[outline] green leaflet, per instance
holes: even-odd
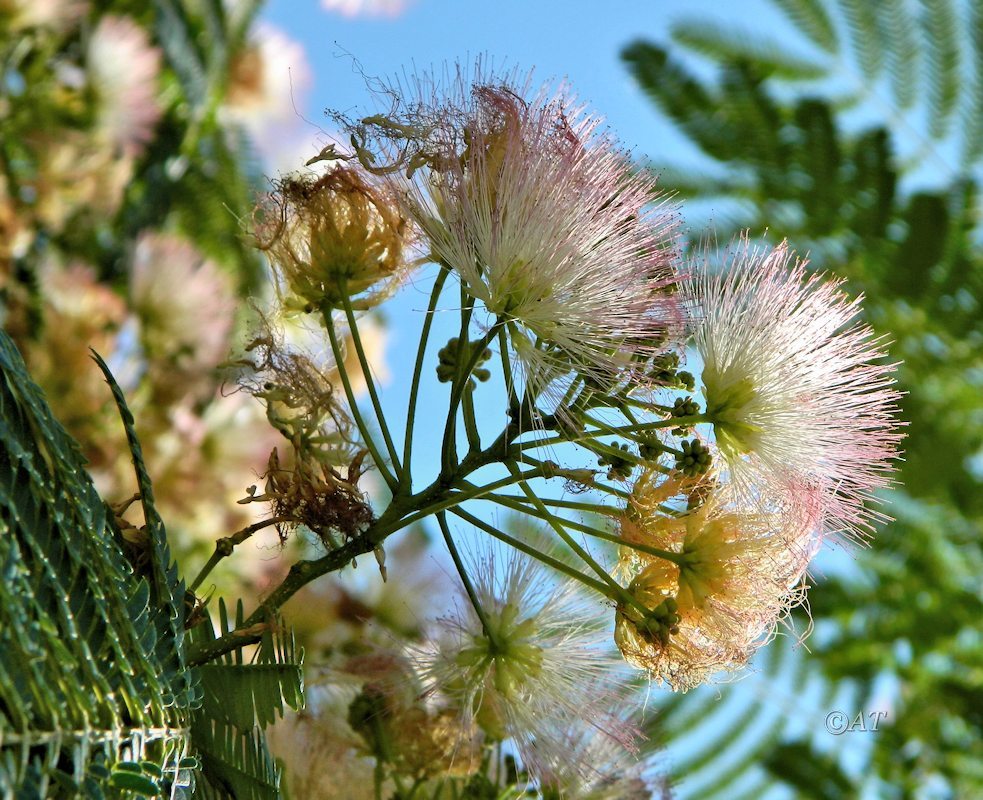
[[[957,38],[956,13],[950,0],[921,0],[922,7],[923,45],[925,56],[925,80],[927,85],[929,129],[931,136],[936,139],[942,138],[948,133],[951,120],[959,99],[960,83],[960,64],[961,52]]]
[[[821,0],[775,0],[775,5],[779,7],[793,24],[809,39],[826,51],[835,52],[839,46],[838,37],[832,21]]]
[[[763,74],[773,74],[786,80],[808,80],[823,77],[827,68],[817,61],[805,58],[778,41],[750,31],[735,31],[732,26],[720,24],[704,19],[699,20],[683,18],[673,22],[671,29],[672,38],[677,43],[689,49],[718,61],[747,61]]]
[[[0,793],[31,787],[43,797],[53,784],[89,797],[111,772],[89,774],[90,766],[111,765],[121,758],[151,758],[167,775],[188,745],[188,708],[174,704],[187,680],[173,639],[160,636],[147,582],[135,576],[119,548],[114,524],[87,474],[77,446],[55,419],[9,338],[0,332],[0,569],[0,765]]]
[[[183,648],[185,612],[184,599],[185,589],[183,581],[179,579],[176,564],[172,562],[163,523],[155,508],[152,485],[143,460],[142,452],[134,427],[134,419],[127,406],[123,394],[104,361],[96,352],[92,357],[103,373],[116,403],[125,429],[137,480],[145,522],[145,532],[150,539],[148,581],[151,592],[151,609],[159,635],[161,661],[166,664],[172,678],[169,682],[172,701],[178,708],[193,708],[200,703],[191,673],[184,668]]]
[[[262,732],[255,729],[242,733],[233,726],[201,716],[195,723],[192,731],[202,770],[195,784],[193,798],[204,800],[275,800],[279,799],[280,773],[267,749]]]
[[[303,706],[303,651],[298,652],[292,633],[267,631],[254,658],[250,663],[244,662],[241,650],[227,654],[216,661],[196,668],[204,690],[205,701],[200,713],[206,717],[224,722],[245,730],[254,726],[265,727],[284,713],[284,704],[295,710]],[[241,626],[244,616],[241,600],[237,606],[235,619],[230,621],[224,601],[219,602],[219,624],[223,634]],[[210,620],[194,629],[192,640],[196,644],[214,640],[216,636]]]
[[[279,621],[274,621],[273,629],[266,632],[252,661],[246,663],[241,649],[194,669],[204,691],[204,704],[195,714],[192,729],[192,742],[202,761],[202,775],[195,787],[195,797],[212,798],[225,797],[224,792],[232,792],[232,797],[276,800],[281,777],[267,749],[263,728],[284,714],[284,705],[296,710],[302,707],[304,699],[302,652],[298,652],[292,634],[278,630]],[[235,618],[230,618],[224,601],[219,600],[218,635],[209,616],[190,632],[189,645],[202,644],[242,626],[244,615],[241,601],[237,604]]]

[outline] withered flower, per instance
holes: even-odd
[[[256,210],[254,231],[257,247],[267,253],[281,280],[285,306],[301,310],[341,307],[347,298],[359,310],[368,309],[385,299],[397,286],[405,268],[404,254],[408,233],[407,221],[382,186],[371,182],[363,171],[340,165],[321,177],[290,178],[282,181],[275,192],[267,196]]]

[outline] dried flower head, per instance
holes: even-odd
[[[320,177],[289,178],[281,182],[277,192],[268,196],[257,211],[254,233],[258,247],[267,252],[282,281],[287,306],[307,310],[342,306],[345,299],[350,298],[355,309],[366,309],[384,300],[398,284],[405,267],[403,256],[408,234],[408,224],[383,187],[374,183],[359,169],[341,166]]]
[[[440,619],[440,634],[417,653],[416,660],[425,685],[459,708],[464,720],[478,724],[490,740],[513,739],[525,765],[536,775],[544,775],[567,748],[567,729],[589,725],[626,748],[632,746],[633,730],[610,710],[616,691],[618,665],[606,655],[604,631],[590,621],[595,617],[573,582],[558,582],[537,563],[511,552],[503,565],[490,554],[478,560],[468,571],[475,581],[474,591],[488,621],[487,631],[471,605],[454,616]]]
[[[301,350],[288,347],[269,319],[262,317],[259,334],[245,348],[247,356],[236,363],[248,368],[250,372],[241,379],[245,389],[264,402],[270,424],[286,438],[302,460],[337,465],[351,461],[357,451],[351,421],[341,400],[336,394],[329,369],[318,365],[311,356]]]
[[[853,322],[862,298],[851,300],[839,289],[843,281],[806,274],[804,262],[791,263],[794,255],[785,242],[771,250],[754,250],[744,238],[735,246],[725,272],[715,275],[706,263],[697,265],[693,291],[702,316],[693,340],[704,364],[703,382],[707,408],[724,462],[739,489],[765,485],[778,494],[787,483],[810,483],[822,491],[829,526],[860,537],[883,515],[865,506],[877,489],[888,486],[892,460],[898,457],[897,391],[893,390],[892,365],[883,363],[883,340],[875,337],[869,325]]]
[[[742,668],[756,649],[772,636],[777,623],[793,606],[804,600],[803,577],[816,548],[819,498],[807,491],[785,497],[781,503],[752,507],[734,500],[725,486],[711,489],[699,507],[684,514],[674,514],[659,505],[664,497],[660,478],[644,473],[635,488],[631,504],[621,519],[621,535],[627,544],[622,549],[622,567],[632,578],[629,590],[649,614],[626,604],[618,608],[615,639],[627,661],[676,690],[686,690],[710,679],[715,673]],[[646,552],[631,545],[663,550],[676,556],[672,560]]]
[[[246,351],[253,356],[236,362],[252,371],[242,379],[243,387],[265,403],[268,421],[291,445],[290,457],[282,463],[276,448],[271,452],[265,476],[265,490],[261,495],[253,491],[240,503],[269,502],[282,539],[300,523],[320,537],[329,550],[361,532],[374,518],[370,505],[358,485],[364,471],[363,462],[367,453],[359,448],[352,437],[350,419],[335,395],[331,381],[308,355],[284,346],[265,318],[265,332],[247,345]]]
[[[656,194],[654,177],[633,171],[626,155],[564,88],[554,91],[548,86],[533,94],[511,76],[482,75],[480,64],[473,80],[460,73],[444,85],[421,78],[416,89],[420,99],[390,113],[364,119],[353,134],[362,162],[381,163],[372,149],[381,151],[388,164],[379,166],[404,193],[409,214],[425,233],[432,257],[455,271],[471,294],[484,305],[492,319],[506,330],[515,358],[527,382],[538,392],[578,371],[606,385],[624,378],[641,359],[666,350],[666,333],[682,316],[674,294],[675,211]]]

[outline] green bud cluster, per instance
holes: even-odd
[[[456,376],[458,371],[459,343],[458,337],[452,337],[445,346],[438,351],[438,365],[436,370],[438,379],[442,383],[452,382]],[[476,366],[472,371],[470,378],[470,386],[475,386],[475,379],[484,383],[490,378],[491,374],[487,368]],[[466,363],[471,360],[471,355],[474,345],[467,342],[461,355]],[[479,358],[478,365],[488,361],[492,354],[490,350],[486,348]]]
[[[689,477],[693,477],[706,473],[710,467],[712,458],[709,449],[696,438],[681,443],[681,453],[676,455],[676,468]]]
[[[670,414],[674,417],[689,417],[698,415],[700,412],[700,406],[690,395],[685,398],[676,398]]]
[[[652,366],[649,376],[655,384],[669,388],[681,388],[687,391],[693,391],[695,387],[695,378],[689,371],[679,370],[680,358],[677,353],[664,353],[652,359]]]
[[[626,480],[630,477],[635,465],[633,458],[623,458],[615,453],[606,453],[599,456],[597,463],[601,466],[608,466],[608,471],[607,476],[609,480],[620,479]],[[629,456],[633,456],[630,446],[626,444],[619,445],[615,442],[611,442],[612,449],[622,452]]]
[[[674,598],[666,598],[657,606],[648,612],[642,620],[635,623],[637,629],[646,640],[653,644],[658,643],[664,646],[668,643],[670,636],[678,634],[681,618],[678,612],[678,604]]]
[[[655,461],[661,453],[666,449],[656,438],[651,439],[643,440],[638,442],[639,450],[639,454],[640,458],[646,461]]]

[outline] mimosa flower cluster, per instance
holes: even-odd
[[[513,786],[527,780],[546,797],[647,797],[657,790],[649,772],[630,755],[644,745],[637,732],[641,703],[631,692],[631,667],[673,690],[685,690],[742,668],[806,596],[808,567],[827,536],[868,536],[884,514],[876,509],[899,451],[898,399],[882,339],[860,320],[860,298],[849,298],[840,280],[809,271],[784,242],[774,247],[739,240],[719,259],[684,256],[676,207],[603,126],[563,85],[538,88],[515,73],[497,75],[480,64],[473,72],[458,70],[386,88],[386,111],[347,122],[348,143],[328,146],[314,162],[330,162],[326,174],[289,178],[256,232],[276,271],[282,299],[291,314],[311,315],[327,332],[357,435],[392,497],[379,516],[339,530],[343,548],[384,559],[384,540],[406,525],[435,516],[463,588],[451,612],[423,629],[423,640],[405,645],[403,669],[419,687],[414,713],[456,732],[457,742],[440,756],[467,765],[468,781],[498,781],[501,771],[487,749],[506,741],[523,769],[506,771]],[[359,325],[408,280],[431,291],[410,384],[402,439],[386,425],[386,401],[365,363]],[[423,426],[440,445],[440,467],[422,483],[413,456],[414,432]],[[426,375],[448,385],[443,430],[418,406]],[[344,333],[360,361],[369,400],[358,403],[346,378]],[[365,750],[398,777],[402,757],[376,748]],[[474,542],[470,560],[454,544],[463,529]],[[429,341],[448,316],[454,319],[449,339]],[[491,556],[489,537],[512,554]]]

